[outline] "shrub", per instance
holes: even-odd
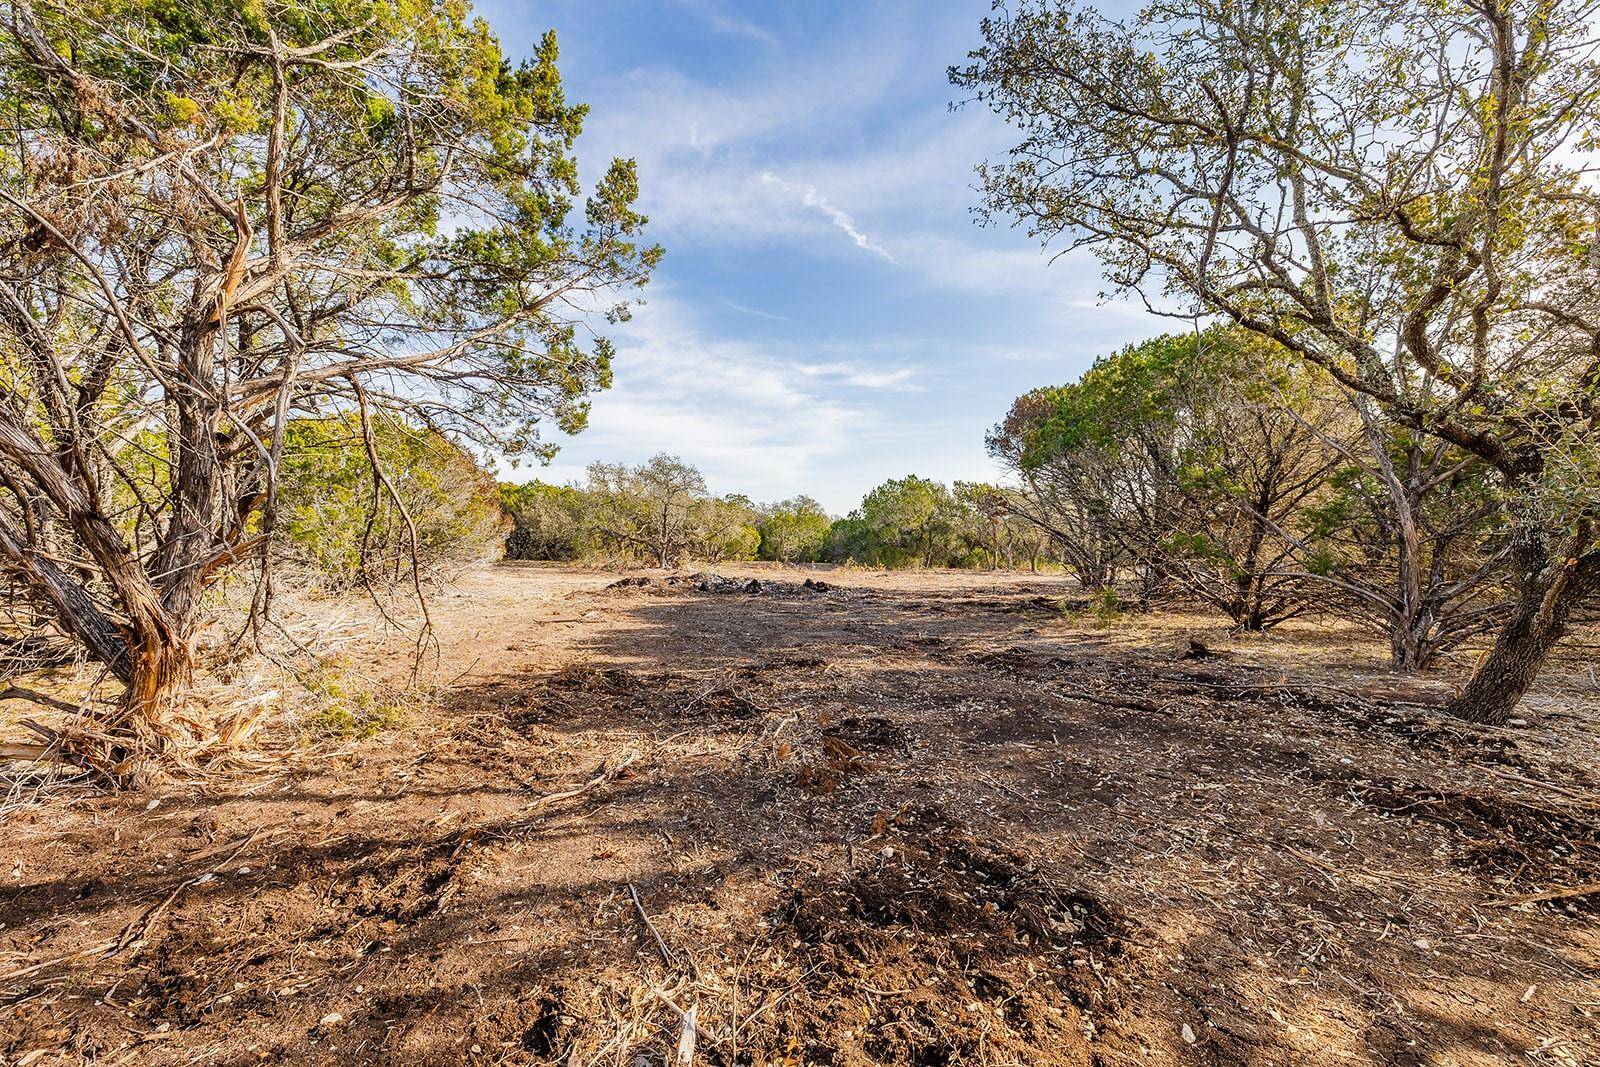
[[[413,546],[419,579],[430,582],[446,579],[468,566],[499,555],[506,527],[495,482],[466,451],[436,431],[385,418],[373,420],[374,445],[393,493],[375,482],[357,417],[349,415],[296,421],[286,431],[278,531],[279,558],[311,573],[327,588],[342,589],[366,582],[392,584],[411,580]]]

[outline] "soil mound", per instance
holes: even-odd
[[[1019,856],[983,842],[949,823],[941,810],[929,807],[901,816],[885,827],[871,859],[840,877],[820,875],[800,880],[779,908],[773,923],[809,949],[812,969],[787,1017],[769,1035],[781,1049],[794,1049],[809,1063],[937,1065],[984,1062],[1092,1064],[1097,1034],[1118,1003],[1111,975],[1125,961],[1124,920],[1088,893],[1054,884]]]

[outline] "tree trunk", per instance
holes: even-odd
[[[1501,631],[1488,655],[1482,660],[1462,691],[1448,706],[1449,713],[1469,721],[1498,725],[1511,717],[1522,697],[1531,686],[1545,660],[1564,630],[1564,619],[1559,623],[1536,610],[1528,611],[1520,602],[1516,613]]]
[[[1431,665],[1438,651],[1438,641],[1429,637],[1433,619],[1424,614],[1397,612],[1390,618],[1391,668],[1396,671],[1407,673],[1421,672]]]
[[[1538,570],[1519,560],[1523,573],[1535,576],[1522,582],[1511,616],[1459,695],[1447,705],[1447,713],[1470,721],[1492,725],[1506,722],[1535,680],[1548,655],[1565,632],[1573,608],[1581,601],[1600,592],[1600,552],[1591,551],[1583,557],[1553,560]]]
[[[132,646],[130,660],[131,672],[123,704],[128,713],[128,725],[140,742],[152,750],[159,751],[172,736],[168,724],[173,711],[193,679],[194,661],[189,642],[174,635],[152,635]]]

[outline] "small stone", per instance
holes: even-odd
[[[1181,1035],[1184,1041],[1189,1044],[1196,1044],[1197,1038],[1195,1032],[1188,1023],[1183,1023],[1181,1030]]]
[[[331,1012],[323,1016],[319,1021],[319,1025],[326,1027],[335,1026],[343,1021],[343,1017],[341,1013],[335,1012]]]

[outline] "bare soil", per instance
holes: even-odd
[[[398,729],[257,773],[138,795],[45,796],[13,810],[0,830],[0,1063],[614,1064],[670,1064],[692,1010],[701,1065],[1600,1064],[1600,892],[1575,892],[1600,881],[1600,704],[1593,633],[1578,634],[1528,704],[1528,724],[1490,731],[1439,718],[1435,709],[1470,660],[1419,681],[1385,674],[1378,648],[1329,619],[1242,639],[1206,614],[1063,615],[1070,584],[1042,576],[723,568],[727,580],[616,582],[619,574],[502,564],[436,600],[441,696]],[[405,641],[372,635],[357,658],[380,678],[405,675]]]

